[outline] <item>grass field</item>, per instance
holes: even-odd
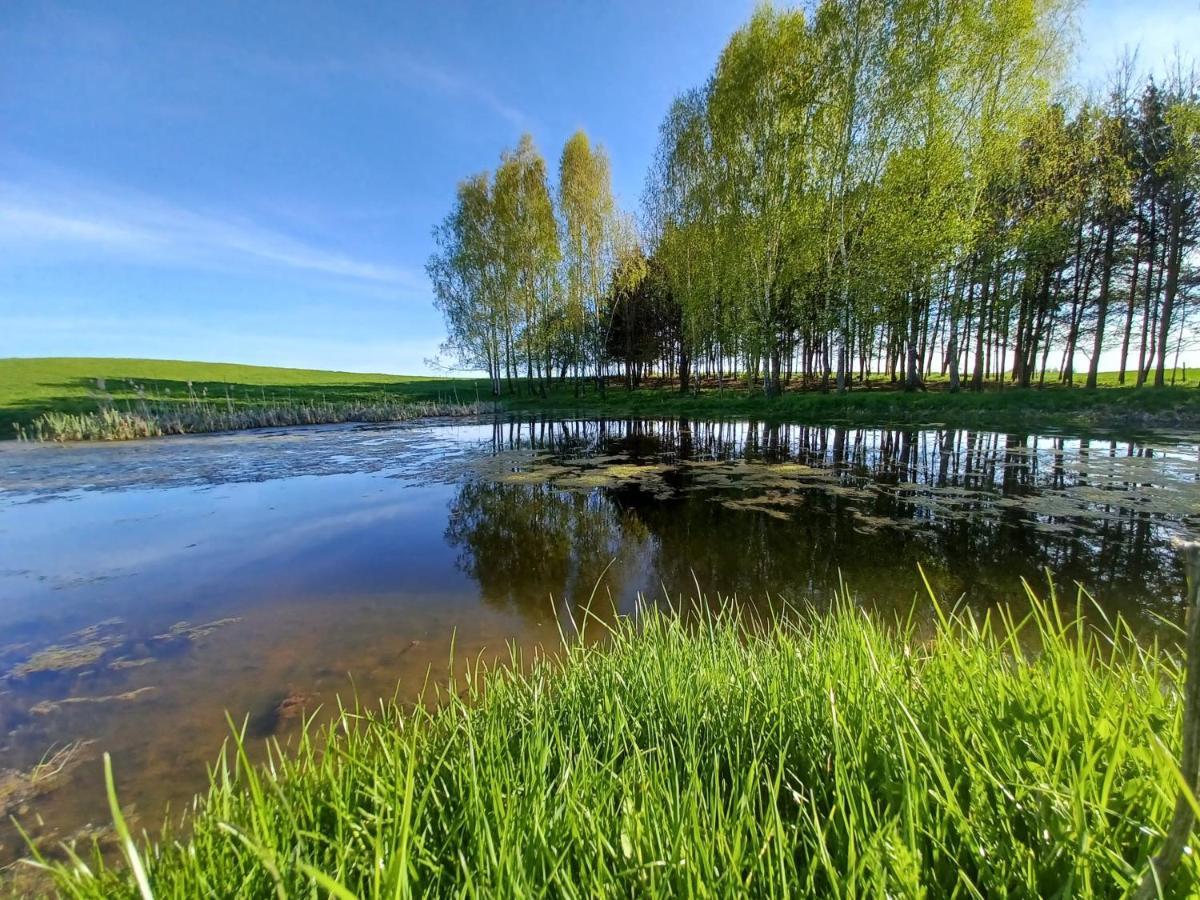
[[[120,408],[146,400],[156,404],[207,402],[244,407],[300,403],[348,404],[394,403],[406,401],[433,403],[475,402],[475,380],[353,373],[183,361],[106,358],[0,358],[0,437],[14,437],[14,425],[28,426],[37,416],[47,413],[79,414],[95,412],[104,404]]]
[[[1200,393],[1194,383],[1159,389],[1116,387],[1114,372],[1106,380],[1109,384],[1093,391],[1059,385],[1025,389],[990,385],[983,391],[950,393],[943,382],[931,381],[927,391],[905,392],[884,381],[855,386],[848,392],[790,389],[776,399],[766,399],[759,390],[748,391],[741,385],[720,391],[708,387],[698,394],[682,394],[675,390],[651,387],[630,391],[612,386],[601,396],[591,387],[578,399],[570,388],[557,388],[547,399],[525,396],[506,400],[509,410],[556,411],[616,416],[633,415],[649,417],[688,416],[702,418],[742,417],[774,421],[862,424],[942,424],[961,427],[1006,429],[1023,428],[1115,429],[1149,427],[1200,427]]]
[[[1097,634],[1034,599],[1029,620],[930,617],[886,628],[864,617],[846,595],[832,616],[794,615],[762,627],[710,612],[686,619],[653,611],[636,624],[622,619],[603,643],[573,641],[559,658],[505,668],[444,686],[437,705],[346,710],[324,731],[276,752],[269,768],[252,769],[236,743],[214,768],[210,793],[195,808],[190,835],[134,844],[116,817],[130,863],[115,866],[98,856],[56,864],[55,879],[62,897],[125,898],[146,897],[626,897],[630,896],[977,897],[1123,897],[1160,844],[1176,795],[1181,666],[1166,653],[1137,646],[1118,621]],[[1163,895],[1192,898],[1200,882],[1200,860],[1188,853]]]
[[[935,423],[981,428],[1048,427],[1085,428],[1200,427],[1200,392],[1195,372],[1176,386],[1161,389],[1117,387],[1115,373],[1104,373],[1099,391],[1056,385],[1025,390],[992,386],[982,392],[948,393],[943,382],[933,380],[928,391],[907,394],[880,380],[844,393],[792,389],[773,401],[740,384],[684,395],[668,386],[646,387],[630,392],[613,383],[602,395],[589,383],[578,398],[571,384],[557,384],[544,399],[520,385],[502,404],[513,412],[632,416],[750,417],[780,421],[843,422],[860,424]],[[105,405],[119,410],[147,402],[162,406],[196,403],[251,410],[297,404],[388,406],[403,402],[468,403],[487,398],[486,379],[382,375],[179,361],[90,358],[0,358],[0,437],[14,437],[14,425],[27,426],[41,414],[92,414]]]

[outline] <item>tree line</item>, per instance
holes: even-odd
[[[1010,381],[1023,387],[1053,379],[1095,386],[1102,353],[1116,354],[1121,382],[1165,384],[1189,339],[1200,283],[1195,247],[1200,231],[1200,96],[1195,72],[1178,60],[1163,78],[1139,78],[1129,58],[1114,70],[1104,97],[1075,100],[1061,69],[1071,53],[1072,5],[1063,0],[820,0],[804,10],[762,6],[728,42],[706,83],[677,97],[662,124],[638,223],[616,208],[607,154],[579,131],[565,143],[553,191],[546,163],[527,134],[497,167],[459,183],[452,211],[438,228],[428,270],[447,328],[446,350],[462,365],[488,371],[494,393],[571,378],[577,390],[620,373],[630,388],[649,375],[676,379],[683,390],[740,379],[774,396],[790,381],[846,389],[874,375],[918,389],[935,372],[954,390]],[[1087,359],[1087,373],[1074,371],[1078,355]]]

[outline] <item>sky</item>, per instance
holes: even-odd
[[[0,0],[0,356],[119,356],[208,360],[372,372],[421,373],[429,369],[444,333],[423,268],[433,246],[431,229],[448,211],[459,179],[489,167],[528,130],[554,170],[562,144],[579,127],[608,148],[618,202],[635,210],[663,117],[674,95],[705,80],[728,36],[751,15],[754,0],[383,2],[50,2]],[[1200,45],[1200,0],[1092,0],[1080,9],[1076,80],[1097,83],[1126,46],[1137,47],[1143,67],[1159,67],[1177,43]]]

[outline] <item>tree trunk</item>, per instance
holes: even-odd
[[[978,391],[982,391],[984,378],[985,344],[986,329],[991,316],[990,300],[991,280],[992,273],[986,269],[982,280],[979,311],[977,318],[977,328],[972,378],[972,389]]]
[[[905,389],[911,391],[922,387],[918,354],[918,344],[920,336],[921,316],[921,303],[918,295],[914,294],[911,305],[908,337],[906,375]]]
[[[781,360],[780,349],[777,343],[772,347],[766,361],[766,369],[764,373],[764,392],[767,397],[772,398],[779,396],[781,391],[780,380]]]
[[[1092,353],[1086,383],[1086,388],[1093,389],[1097,387],[1099,362],[1102,349],[1108,308],[1116,227],[1114,222],[1108,223],[1103,253],[1101,283],[1097,307],[1097,320]]]
[[[1027,321],[1031,316],[1031,301],[1029,285],[1031,280],[1028,270],[1022,282],[1015,336],[1012,377],[1013,382],[1025,386],[1025,373],[1026,347],[1024,340],[1027,328]],[[1006,353],[1001,356],[1002,361]]]
[[[1165,385],[1165,363],[1168,347],[1168,333],[1178,286],[1178,279],[1182,256],[1183,201],[1180,191],[1176,190],[1172,199],[1169,232],[1167,256],[1166,285],[1159,325],[1158,351],[1154,385],[1159,388]]]
[[[1139,223],[1128,298],[1126,319],[1124,329],[1118,376],[1118,384],[1124,385],[1126,376],[1128,356],[1135,310],[1143,237],[1142,231]]]
[[[1136,386],[1140,387],[1144,384],[1147,364],[1147,354],[1149,337],[1148,333],[1155,273],[1157,228],[1157,208],[1156,197],[1151,198],[1151,218],[1148,248],[1146,285],[1144,293],[1141,338]]]

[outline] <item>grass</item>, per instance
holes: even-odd
[[[0,437],[15,437],[23,430],[28,437],[63,440],[136,438],[164,434],[282,425],[348,421],[382,421],[449,412],[474,405],[479,397],[473,380],[380,375],[180,361],[92,358],[0,358]]]
[[[546,399],[529,396],[509,399],[506,404],[510,410],[639,417],[751,418],[765,421],[843,424],[944,424],[949,426],[991,429],[1051,428],[1090,429],[1200,426],[1200,383],[1193,372],[1188,382],[1158,389],[1116,385],[1116,373],[1104,373],[1098,390],[1055,384],[1026,389],[988,384],[984,391],[950,392],[944,379],[932,379],[926,391],[906,392],[881,379],[855,385],[845,393],[793,387],[774,400],[764,397],[760,389],[747,390],[743,382],[727,386],[723,392],[708,384],[700,393],[681,394],[676,388],[654,386],[628,391],[622,386],[610,386],[602,396],[591,385],[579,399],[569,387],[556,387]]]
[[[39,420],[45,437],[131,437],[183,431],[358,420],[383,421],[408,404],[460,405],[488,400],[486,380],[367,374],[178,361],[89,358],[0,358],[0,436],[36,435]],[[700,393],[683,395],[667,384],[628,391],[615,382],[601,395],[589,384],[578,398],[572,385],[557,383],[543,399],[518,382],[516,393],[504,396],[502,406],[515,413],[604,416],[738,418],[815,423],[878,424],[943,424],[960,427],[1097,429],[1200,426],[1200,382],[1194,373],[1179,373],[1180,384],[1162,389],[1117,387],[1115,373],[1102,373],[1100,390],[1054,385],[1026,390],[990,385],[986,391],[949,393],[943,380],[933,379],[927,392],[906,393],[879,379],[845,392],[791,389],[772,401],[738,382],[720,391],[709,385]],[[120,417],[104,422],[105,409]]]
[[[1169,653],[1137,646],[1120,620],[1096,632],[1035,598],[1027,619],[934,614],[930,621],[885,627],[865,617],[846,595],[832,616],[794,613],[766,626],[739,620],[730,610],[684,618],[649,610],[636,622],[621,620],[603,642],[572,640],[558,656],[475,674],[440,691],[437,704],[342,709],[325,731],[311,727],[293,748],[274,747],[269,765],[252,769],[238,739],[214,766],[209,794],[195,803],[189,835],[135,843],[117,822],[129,862],[114,866],[96,855],[50,864],[61,896],[74,898],[525,896],[1118,897],[1136,883],[1169,820],[1178,785],[1181,666]],[[1189,852],[1165,896],[1194,896],[1200,881],[1200,860]]]
[[[176,434],[204,433],[258,428],[355,422],[393,422],[425,417],[475,415],[494,411],[493,405],[485,403],[449,403],[379,397],[373,401],[330,402],[326,401],[296,401],[289,403],[265,403],[239,406],[230,401],[182,403],[135,401],[122,410],[108,405],[90,413],[45,412],[36,417],[28,427],[16,426],[17,436],[23,440],[48,441],[128,440]]]

